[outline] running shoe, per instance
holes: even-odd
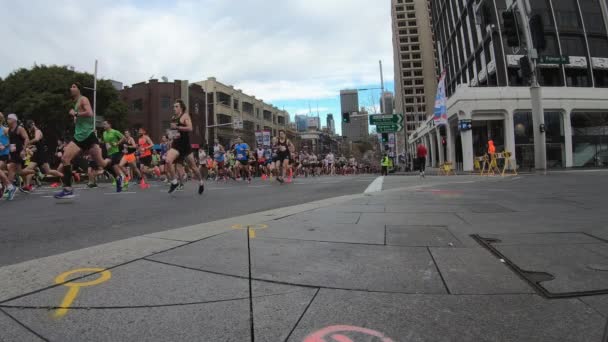
[[[204,184],[199,184],[198,193],[200,195],[202,195],[205,189]]]
[[[59,199],[71,199],[75,197],[73,191],[69,191],[65,189],[64,189],[60,192],[55,194],[54,197],[54,198]]]
[[[277,181],[282,184],[284,183],[284,180],[280,177],[279,178],[278,176]]]
[[[177,186],[177,191],[184,191],[184,185],[183,183],[179,183],[178,188]]]
[[[6,198],[8,201],[12,201],[14,198],[15,194],[17,190],[17,188],[13,186],[13,187],[7,189],[6,194]]]
[[[22,186],[24,187],[20,187],[18,188],[20,192],[28,194],[29,193],[31,192],[28,190],[28,186]]]
[[[177,190],[180,184],[178,183],[170,183],[170,188],[168,192],[170,194],[171,194]]]
[[[91,189],[93,188],[97,188],[99,186],[95,183],[89,183],[88,182],[87,187]]]
[[[54,183],[53,183],[49,186],[52,188],[58,188],[60,185],[60,183],[56,182]]]

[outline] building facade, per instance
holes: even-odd
[[[335,121],[333,116],[334,115],[330,113],[328,114],[327,115],[326,121],[326,125],[328,132],[332,135],[336,134],[335,133]]]
[[[306,132],[308,129],[308,116],[306,115],[296,115],[295,118],[296,128],[298,132]]]
[[[340,90],[342,119],[342,136],[353,142],[365,140],[369,134],[369,126],[368,117],[363,115],[357,116],[353,116],[354,113],[359,114],[367,114],[365,113],[361,113],[359,107],[358,91],[353,89],[353,90]],[[344,121],[344,113],[348,113],[351,115],[349,124]]]
[[[204,81],[196,82],[207,94],[208,106],[202,115],[207,115],[210,128],[210,144],[215,138],[225,145],[230,144],[238,135],[250,145],[255,147],[255,132],[267,130],[271,132],[273,136],[277,136],[280,129],[286,130],[290,121],[288,113],[251,95],[246,94],[241,90],[217,81],[213,76]],[[241,118],[243,122],[243,129],[234,129],[230,123]]]
[[[130,86],[125,86],[120,92],[121,99],[128,107],[128,122],[130,130],[135,130],[141,127],[145,128],[154,142],[159,142],[161,137],[169,128],[175,100],[182,99],[186,103],[193,122],[193,131],[191,135],[191,143],[197,145],[203,143],[205,131],[204,109],[205,105],[205,93],[201,87],[186,81],[160,82],[154,78],[146,82],[137,83]]]
[[[429,0],[391,0],[393,51],[394,55],[395,109],[396,113],[403,113],[405,122],[405,132],[400,134],[401,146],[405,145],[405,137],[413,132],[421,125],[425,123],[427,118],[433,114],[433,110],[437,85],[437,68],[436,57],[430,12],[431,2],[438,2]]]
[[[502,14],[512,2],[507,0],[459,1],[435,0],[432,6],[433,21],[441,70],[445,70],[449,123],[435,128],[430,121],[411,135],[410,152],[414,151],[416,142],[429,146],[431,165],[438,165],[445,160],[454,161],[464,170],[473,170],[475,157],[485,154],[487,141],[492,138],[498,151],[505,150],[513,153],[518,168],[534,168],[534,141],[528,80],[522,77],[519,61],[523,54],[520,49],[508,47],[503,29]],[[547,146],[547,164],[548,168],[571,167],[608,167],[608,3],[603,0],[531,0],[532,15],[541,15],[546,41],[546,48],[540,52],[540,56],[566,56],[567,64],[539,64],[538,75],[542,87]],[[472,120],[472,130],[460,131],[458,123],[464,120]]]

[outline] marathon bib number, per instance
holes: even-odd
[[[169,139],[176,139],[180,138],[180,134],[179,131],[175,130],[170,130],[169,129],[168,134]]]
[[[237,159],[244,159],[244,155],[242,154],[237,154]]]

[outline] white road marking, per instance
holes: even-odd
[[[376,178],[367,188],[364,193],[367,194],[369,194],[382,191],[382,189],[384,178],[383,176]]]

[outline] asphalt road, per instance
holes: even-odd
[[[74,200],[59,202],[52,198],[53,189],[44,188],[28,195],[19,194],[12,202],[0,201],[0,266],[8,265],[127,238],[246,214],[300,204],[322,199],[363,192],[376,177],[371,176],[296,179],[293,184],[282,186],[275,182],[256,180],[250,185],[243,183],[208,183],[206,193],[201,197],[197,196],[194,182],[187,185],[185,191],[169,196],[165,184],[155,183],[149,190],[141,190],[136,186],[120,194],[116,194],[110,184],[103,184],[97,189],[79,189]]]

